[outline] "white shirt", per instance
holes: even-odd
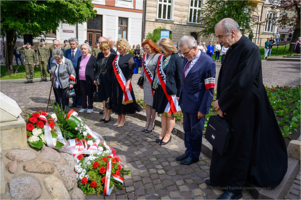
[[[192,68],[199,58],[201,54],[201,52],[199,49],[197,56],[196,54],[195,58],[193,58],[191,62],[189,67],[188,68],[185,72],[185,78],[187,76],[189,72]]]
[[[58,77],[59,68],[59,64],[65,64],[65,58],[64,56],[61,63],[57,63],[55,59],[54,58],[52,63],[55,63],[57,66],[55,70],[55,74],[57,78],[55,82],[56,88],[62,88],[61,84]]]
[[[220,51],[221,49],[221,45],[220,44],[216,44],[215,47],[216,51]]]
[[[77,51],[77,48],[73,49],[75,50],[71,49],[71,57],[73,52],[74,50],[74,57]]]
[[[227,52],[229,48],[225,48],[223,45],[221,52],[221,55],[225,55],[223,54]]]

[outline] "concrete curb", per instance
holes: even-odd
[[[7,80],[0,80],[0,83],[4,83],[15,82],[24,82],[28,79],[9,79]],[[40,82],[41,78],[34,78],[33,81],[36,82]],[[49,82],[49,77],[48,80]]]

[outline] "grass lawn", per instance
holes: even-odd
[[[19,71],[18,73],[14,73],[12,74],[6,75],[5,70],[5,66],[1,66],[1,69],[0,80],[17,79],[26,79],[25,67],[24,65],[20,65],[19,69],[17,70]],[[41,76],[40,67],[38,66],[39,67],[34,67],[34,78],[41,78]],[[18,66],[16,65],[13,66],[14,72],[15,70],[15,68],[16,70]],[[48,73],[47,72],[47,77],[50,77]]]

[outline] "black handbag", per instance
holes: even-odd
[[[138,80],[137,85],[142,86],[143,86],[144,82],[144,76],[140,76]]]
[[[71,90],[67,90],[66,93],[66,98],[71,98],[76,97],[76,95],[75,91],[70,89]]]
[[[232,134],[233,130],[226,120],[217,115],[218,116],[210,116],[205,135],[205,137],[208,141],[219,154],[222,155],[226,153],[228,148],[229,143],[231,136],[231,132]]]
[[[112,108],[112,101],[110,96],[105,103],[105,108],[109,110],[113,109]]]

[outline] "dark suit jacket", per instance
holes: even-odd
[[[86,88],[88,96],[93,96],[93,91],[94,77],[94,73],[96,66],[96,59],[92,54],[86,66],[85,76],[86,78]],[[79,57],[77,62],[77,66],[75,72],[76,70],[77,83],[79,83],[79,71],[81,59],[83,57]],[[77,87],[78,95],[81,95],[80,87]]]
[[[199,111],[204,114],[207,114],[211,105],[213,97],[214,91],[214,84],[211,89],[206,89],[205,84],[205,79],[211,78],[215,78],[216,71],[216,67],[213,59],[203,52],[202,51],[200,57],[190,70],[187,75],[183,82],[183,76],[181,80],[182,84],[181,93],[181,98],[180,102],[182,103],[182,108],[184,112],[191,113],[196,113]],[[183,71],[186,64],[188,60],[185,58],[183,62],[182,71]],[[183,75],[181,72],[181,76]]]
[[[75,71],[77,67],[78,58],[82,56],[82,54],[79,48],[77,48],[77,50],[74,56],[74,58],[72,58],[72,49],[69,49],[65,51],[65,57],[69,59],[70,59],[73,64]]]
[[[50,64],[50,62],[52,58],[52,51],[50,51],[50,56],[48,61],[47,70],[48,74],[50,69],[51,69]],[[64,55],[65,55],[65,50],[64,49],[60,49],[62,50]]]
[[[98,61],[105,56],[104,55],[101,51],[99,54],[98,52],[97,61]],[[111,54],[113,54],[117,55],[117,53],[112,47],[110,50]]]
[[[174,53],[171,56],[171,57],[167,66],[166,67],[166,90],[169,95],[175,95],[178,97],[180,96],[181,82],[181,75],[182,61],[181,57]],[[156,72],[156,69],[155,70]]]

